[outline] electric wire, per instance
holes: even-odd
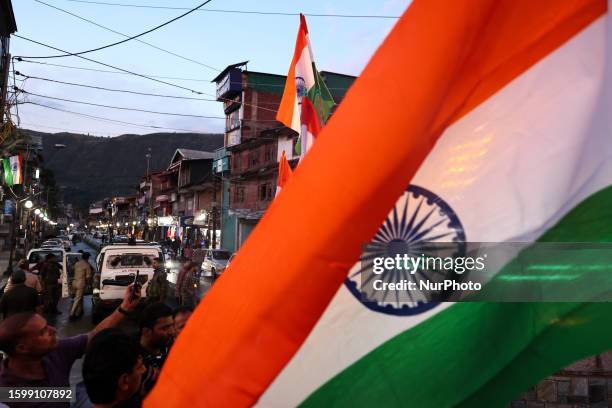
[[[177,88],[185,90],[197,94],[201,94],[203,93],[180,85],[179,85],[158,79],[142,74],[138,73],[96,60],[80,55],[74,55],[77,57],[94,63],[121,71],[156,82],[160,83]],[[49,48],[54,49],[61,52],[68,53],[67,51],[58,48],[17,34],[13,34],[14,37],[18,38]],[[19,57],[13,57],[16,58],[19,60]]]
[[[47,78],[27,75],[17,71],[14,73],[18,76],[21,76],[25,78],[24,80],[29,79],[39,80],[48,82],[61,84],[71,86],[81,87],[112,92],[116,92],[147,96],[176,99],[187,100],[191,100],[211,102],[219,102],[215,99],[181,96],[142,92],[131,90],[110,88],[78,83],[63,81]]]
[[[85,0],[64,0],[78,3],[122,7],[158,9],[173,10],[188,10],[188,8],[171,6],[158,6],[147,4],[119,3]],[[196,11],[203,12],[230,13],[237,14],[265,15],[284,16],[299,16],[300,13],[292,12],[271,12],[251,10],[209,9],[200,9]],[[389,15],[360,15],[350,14],[328,13],[302,13],[303,14],[308,17],[323,17],[346,18],[377,19],[399,19],[401,16]]]
[[[47,105],[31,101],[27,101],[20,104],[27,104],[41,107],[62,112],[73,114],[79,116],[86,117],[95,120],[126,125],[131,126],[142,128],[151,128],[161,130],[170,130],[182,132],[197,133],[203,133],[196,130],[188,129],[176,128],[160,126],[152,125],[141,124],[114,119],[91,115],[60,108]]]
[[[59,58],[63,57],[74,56],[78,56],[89,53],[95,52],[113,47],[127,42],[138,38],[142,36],[150,33],[155,31],[180,19],[192,13],[207,4],[213,0],[207,0],[202,3],[196,7],[176,17],[157,26],[138,34],[116,42],[99,47],[91,49],[78,52],[66,52],[62,55],[36,56],[29,56],[27,57],[21,56],[22,58],[37,59]]]
[[[110,28],[91,20],[78,15],[69,11],[56,6],[52,5],[40,0],[34,0],[39,3],[67,14],[98,27],[108,31],[122,36],[126,38],[130,36]],[[148,46],[158,50],[177,57],[187,61],[192,62],[210,69],[219,72],[221,71],[219,69],[212,66],[182,55],[173,52],[150,43],[140,39],[134,39],[137,41]]]
[[[203,119],[220,119],[224,120],[227,118],[224,116],[210,116],[178,113],[155,111],[137,108],[129,107],[124,107],[111,105],[101,104],[91,102],[74,100],[65,98],[56,97],[34,93],[20,89],[18,90],[25,94],[47,99],[93,106],[106,108],[120,110],[131,111],[161,115],[184,117],[198,118]]]
[[[151,93],[129,90],[124,90],[97,86],[79,83],[75,83],[56,80],[48,78],[26,75],[16,70],[16,75],[22,76],[26,79],[23,80],[32,79],[45,81],[67,85],[94,89],[112,92],[119,92],[147,96],[181,99],[187,100],[208,101],[214,102],[225,101],[234,101],[227,98],[210,99],[204,98],[186,97]],[[250,106],[255,108],[272,112],[277,112],[277,109],[265,108],[262,104],[278,107],[278,103],[262,103],[257,105],[244,102],[239,102],[246,106]],[[202,92],[202,94],[215,98],[214,94]]]
[[[14,57],[18,62],[22,62],[36,64],[45,65],[70,69],[98,72],[114,74],[129,75],[133,75],[132,73],[91,68],[73,66],[69,65],[58,64],[39,61],[32,61],[18,57]],[[209,83],[212,82],[208,79],[185,78],[183,77],[159,76],[149,74],[142,74],[152,78],[166,79],[186,81],[190,81],[203,82]]]

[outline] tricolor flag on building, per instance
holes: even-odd
[[[275,196],[278,196],[284,186],[292,176],[292,170],[290,166],[288,160],[287,162],[285,151],[283,150],[280,158],[278,167],[277,186]]]
[[[315,66],[312,49],[310,45],[307,25],[304,15],[300,14],[300,25],[296,41],[296,45],[293,58],[288,72],[282,99],[276,117],[278,121],[300,134],[296,148],[296,154],[303,156],[312,144],[330,115],[334,102],[330,92]]]
[[[22,157],[21,152],[20,154],[3,159],[4,181],[7,186],[11,186],[22,183]]]
[[[503,407],[541,379],[578,359],[612,348],[612,303],[424,303],[399,307],[362,301],[352,272],[366,242],[376,239],[409,245],[412,236],[427,242],[450,236],[454,242],[536,242],[612,242],[612,25],[605,0],[474,0],[466,3],[441,0],[414,0],[359,76],[288,186],[258,224],[220,281],[207,293],[173,347],[155,388],[144,403],[146,407],[218,406],[247,407],[407,406],[422,408],[459,407]],[[194,354],[194,350],[214,350],[213,354]]]

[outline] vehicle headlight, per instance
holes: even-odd
[[[168,260],[167,262],[166,260],[165,266],[166,268],[171,269],[174,265],[172,261]]]
[[[94,294],[99,294],[100,292],[101,291],[97,288],[94,288],[92,292]]]

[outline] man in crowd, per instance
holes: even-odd
[[[40,268],[40,278],[42,282],[44,305],[46,313],[60,314],[57,307],[61,293],[60,279],[61,275],[60,267],[53,252],[46,255],[45,260]]]
[[[175,287],[175,295],[178,299],[179,306],[184,307],[184,306],[193,307],[195,303],[195,298],[197,286],[196,282],[197,266],[191,262],[186,262],[181,269],[178,275]]]
[[[143,375],[146,371],[138,344],[134,338],[117,329],[106,329],[97,334],[90,343],[85,356],[83,366],[83,378],[88,397],[94,408],[100,407],[139,407],[141,402],[140,389]]]
[[[24,270],[18,269],[12,273],[11,278],[12,284],[10,290],[6,290],[0,301],[0,309],[5,319],[10,316],[18,313],[27,312],[35,313],[39,304],[39,295],[36,289],[26,286],[26,276]]]
[[[171,308],[163,303],[159,302],[150,304],[143,310],[140,320],[140,343],[143,362],[148,371],[143,378],[143,393],[146,395],[153,387],[156,381],[162,366],[168,354],[170,345],[174,336],[174,327],[173,312]]]
[[[199,279],[201,275],[201,267],[203,260],[204,262],[205,254],[205,250],[198,245],[194,250],[193,254],[193,258],[192,260],[195,265],[196,265],[197,273],[197,278]]]
[[[188,320],[193,312],[193,309],[189,307],[180,307],[174,311],[174,318],[175,336],[178,336],[185,326]]]
[[[162,258],[154,258],[153,263],[154,273],[151,280],[148,285],[146,291],[147,297],[147,301],[151,303],[158,302],[162,302],[165,300],[167,291],[167,274],[162,263]]]
[[[115,327],[136,307],[140,300],[140,291],[138,287],[134,292],[131,284],[126,290],[120,307],[88,333],[68,338],[57,340],[56,329],[48,324],[42,316],[32,313],[22,313],[16,314],[0,322],[0,350],[9,355],[0,364],[0,387],[68,387],[70,371],[74,362],[83,356],[88,344],[97,333],[105,329]],[[69,403],[52,403],[46,402],[30,403],[9,403],[9,407],[39,407],[44,408],[69,407]]]
[[[86,287],[92,281],[92,268],[89,262],[90,254],[87,252],[83,252],[80,259],[74,266],[74,278],[72,282],[73,289],[75,293],[74,301],[70,313],[70,318],[73,319],[79,318],[83,313],[83,298]]]
[[[42,287],[39,279],[37,275],[31,272],[30,273],[28,261],[24,259],[19,262],[18,267],[20,270],[24,271],[26,278],[25,285],[34,289],[39,293],[42,293]],[[5,291],[11,290],[13,284],[12,279],[13,278],[9,278],[6,286]]]

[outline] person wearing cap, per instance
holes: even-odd
[[[153,275],[147,287],[146,291],[147,299],[148,303],[160,302],[164,302],[166,297],[167,289],[167,274],[164,268],[162,259],[158,257],[153,260],[152,265],[154,269]]]
[[[10,290],[6,291],[0,300],[0,311],[5,319],[14,314],[25,312],[36,312],[39,305],[39,299],[38,292],[25,284],[26,280],[26,276],[24,270],[18,269],[11,274],[12,286]]]
[[[25,285],[34,289],[39,293],[42,293],[42,286],[39,279],[37,275],[29,271],[29,265],[27,260],[24,259],[19,262],[18,266],[19,270],[24,271],[26,278]],[[10,290],[13,286],[13,283],[11,277],[9,277],[7,284],[5,288],[5,292]]]

